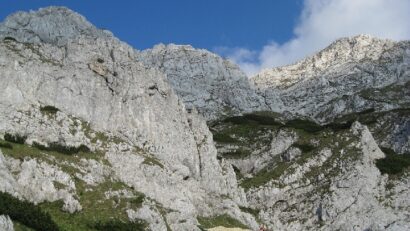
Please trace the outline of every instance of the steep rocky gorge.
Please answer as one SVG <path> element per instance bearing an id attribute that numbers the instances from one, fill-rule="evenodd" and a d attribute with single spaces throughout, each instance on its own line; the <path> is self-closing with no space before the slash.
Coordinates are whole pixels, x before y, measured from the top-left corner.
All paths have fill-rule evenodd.
<path id="1" fill-rule="evenodd" d="M 248 228 L 255 231 L 262 223 L 272 230 L 408 230 L 410 226 L 409 174 L 410 132 L 410 45 L 408 41 L 396 42 L 364 36 L 340 39 L 322 51 L 293 65 L 264 71 L 249 80 L 238 66 L 210 52 L 183 45 L 158 45 L 151 49 L 139 51 L 120 41 L 108 31 L 98 29 L 77 13 L 62 7 L 50 7 L 31 12 L 19 12 L 6 18 L 0 26 L 0 190 L 2 198 L 14 198 L 13 203 L 29 202 L 27 211 L 41 211 L 52 216 L 44 220 L 63 230 L 99 230 L 129 228 L 136 230 L 201 230 L 218 226 Z M 0 229 L 19 230 L 27 226 L 35 229 L 39 227 L 0 202 Z"/>

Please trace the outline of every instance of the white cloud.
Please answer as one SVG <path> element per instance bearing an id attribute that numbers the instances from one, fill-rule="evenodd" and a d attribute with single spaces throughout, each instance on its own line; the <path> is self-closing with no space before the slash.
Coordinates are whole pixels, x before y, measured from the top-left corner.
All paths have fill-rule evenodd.
<path id="1" fill-rule="evenodd" d="M 410 39 L 410 0 L 305 0 L 303 10 L 301 14 L 299 22 L 294 29 L 294 34 L 293 38 L 283 44 L 279 44 L 273 41 L 264 46 L 260 51 L 254 51 L 243 48 L 218 48 L 216 51 L 237 63 L 249 76 L 253 75 L 262 69 L 275 67 L 292 63 L 325 47 L 338 38 L 363 34 L 367 34 L 378 37 L 399 40 Z"/>

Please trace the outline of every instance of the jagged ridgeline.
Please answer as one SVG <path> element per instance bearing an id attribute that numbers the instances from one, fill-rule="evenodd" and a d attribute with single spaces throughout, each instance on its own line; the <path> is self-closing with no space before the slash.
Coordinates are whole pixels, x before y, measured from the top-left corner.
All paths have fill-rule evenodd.
<path id="1" fill-rule="evenodd" d="M 245 230 L 258 230 L 261 225 L 270 230 L 408 230 L 410 223 L 407 215 L 410 210 L 410 82 L 410 41 L 395 42 L 363 35 L 338 40 L 322 51 L 293 65 L 263 71 L 249 79 L 238 66 L 208 51 L 180 45 L 158 45 L 151 49 L 138 51 L 114 37 L 109 31 L 98 29 L 80 15 L 64 7 L 49 7 L 35 11 L 14 13 L 0 23 L 0 230 L 227 230 L 234 228 Z"/>

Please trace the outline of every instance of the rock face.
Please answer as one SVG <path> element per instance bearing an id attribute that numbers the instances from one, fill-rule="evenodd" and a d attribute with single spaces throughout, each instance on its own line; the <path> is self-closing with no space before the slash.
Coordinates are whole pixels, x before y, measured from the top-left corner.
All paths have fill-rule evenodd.
<path id="1" fill-rule="evenodd" d="M 0 215 L 0 229 L 6 231 L 14 231 L 14 227 L 12 222 L 11 220 L 8 216 Z"/>
<path id="2" fill-rule="evenodd" d="M 3 39 L 8 37 L 16 40 L 20 42 L 40 44 L 41 43 L 47 43 L 62 46 L 66 45 L 71 39 L 75 39 L 81 35 L 87 35 L 95 38 L 100 37 L 113 37 L 110 32 L 98 29 L 89 22 L 82 16 L 64 7 L 50 7 L 41 9 L 38 11 L 22 12 L 18 12 L 9 16 L 0 25 L 0 38 Z"/>
<path id="3" fill-rule="evenodd" d="M 363 35 L 338 40 L 322 51 L 293 65 L 263 71 L 251 79 L 255 85 L 263 92 L 267 102 L 273 111 L 281 112 L 288 111 L 295 114 L 310 116 L 321 122 L 328 122 L 338 116 L 373 108 L 380 111 L 409 106 L 410 95 L 408 84 L 410 80 L 410 45 L 409 41 L 396 42 L 374 38 Z M 393 88 L 400 91 L 396 94 L 392 92 Z M 377 94 L 370 93 L 368 92 L 373 90 Z"/>
<path id="4" fill-rule="evenodd" d="M 248 112 L 265 110 L 266 108 L 263 98 L 257 94 L 249 82 L 245 74 L 240 70 L 238 66 L 206 50 L 195 49 L 188 45 L 185 46 L 172 44 L 168 45 L 159 44 L 152 49 L 142 51 L 138 56 L 138 60 L 148 66 L 155 67 L 164 72 L 170 84 L 178 95 L 183 101 L 188 109 L 195 107 L 208 120 L 214 120 L 223 117 Z"/>
<path id="5" fill-rule="evenodd" d="M 228 166 L 223 169 L 216 159 L 216 150 L 213 145 L 212 138 L 204 119 L 193 110 L 187 112 L 183 103 L 174 93 L 163 74 L 159 71 L 136 61 L 138 54 L 134 49 L 101 31 L 96 29 L 82 17 L 68 9 L 51 7 L 28 13 L 18 13 L 9 17 L 1 26 L 0 59 L 0 99 L 0 134 L 10 133 L 27 136 L 27 143 L 36 142 L 47 144 L 55 142 L 65 145 L 87 145 L 96 150 L 108 150 L 106 159 L 112 167 L 113 175 L 118 180 L 136 188 L 175 212 L 169 225 L 176 230 L 197 230 L 195 217 L 202 214 L 212 215 L 211 210 L 204 203 L 204 196 L 212 203 L 219 203 L 217 198 L 227 195 L 234 201 L 240 202 L 243 197 L 237 188 L 232 168 Z M 119 149 L 99 145 L 90 141 L 100 134 L 108 134 L 121 140 L 123 147 Z M 39 114 L 41 107 L 51 106 L 59 110 L 58 114 L 48 117 Z M 162 168 L 138 168 L 146 158 L 154 159 Z M 94 182 L 99 177 L 94 175 L 92 180 L 83 179 L 86 183 Z M 239 211 L 238 205 L 233 206 L 224 210 Z M 95 132 L 89 138 L 84 135 L 90 129 Z M 74 212 L 72 203 L 64 207 L 71 212 Z M 27 194 L 26 199 L 36 202 L 40 201 Z M 30 165 L 42 164 L 33 160 L 29 160 Z M 45 194 L 45 200 L 51 201 L 55 200 Z M 186 217 L 188 223 L 179 222 Z M 256 225 L 255 221 L 251 219 L 251 225 Z M 207 197 L 209 193 L 216 196 Z M 10 190 L 17 188 L 11 185 Z"/>

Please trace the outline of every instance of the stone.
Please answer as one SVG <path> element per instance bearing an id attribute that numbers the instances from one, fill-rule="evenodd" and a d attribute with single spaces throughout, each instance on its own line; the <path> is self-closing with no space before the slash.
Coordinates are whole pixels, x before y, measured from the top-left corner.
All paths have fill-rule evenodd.
<path id="1" fill-rule="evenodd" d="M 0 230 L 5 231 L 14 231 L 14 226 L 9 216 L 1 215 L 0 216 Z"/>

